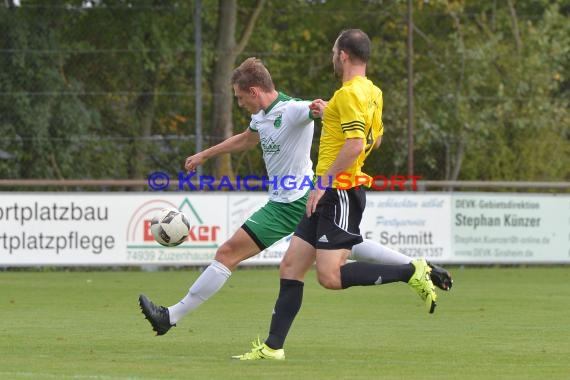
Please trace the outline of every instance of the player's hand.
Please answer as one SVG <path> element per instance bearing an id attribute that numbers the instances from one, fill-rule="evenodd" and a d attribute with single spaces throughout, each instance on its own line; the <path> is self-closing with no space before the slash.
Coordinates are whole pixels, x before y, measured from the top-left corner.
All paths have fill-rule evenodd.
<path id="1" fill-rule="evenodd" d="M 309 106 L 310 111 L 313 118 L 322 118 L 322 117 L 324 113 L 324 109 L 326 108 L 327 102 L 321 99 L 315 99 Z"/>
<path id="2" fill-rule="evenodd" d="M 196 168 L 204 162 L 205 160 L 202 154 L 200 153 L 199 153 L 192 156 L 187 157 L 185 161 L 185 168 L 187 172 L 188 173 L 196 171 Z"/>
<path id="3" fill-rule="evenodd" d="M 324 194 L 325 190 L 323 189 L 318 188 L 310 192 L 306 206 L 306 213 L 307 217 L 311 217 L 311 216 L 315 211 L 318 203 Z"/>

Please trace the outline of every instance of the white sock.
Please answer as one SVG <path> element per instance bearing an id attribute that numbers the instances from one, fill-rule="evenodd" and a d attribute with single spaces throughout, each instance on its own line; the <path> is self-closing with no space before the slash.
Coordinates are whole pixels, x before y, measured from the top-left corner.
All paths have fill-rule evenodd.
<path id="1" fill-rule="evenodd" d="M 170 319 L 170 323 L 174 324 L 187 314 L 198 308 L 201 304 L 220 290 L 231 275 L 231 271 L 221 263 L 217 261 L 213 261 L 204 271 L 193 284 L 190 288 L 186 296 L 175 305 L 168 307 Z"/>
<path id="2" fill-rule="evenodd" d="M 349 259 L 364 262 L 369 262 L 393 265 L 403 264 L 407 264 L 411 262 L 412 258 L 392 249 L 382 245 L 377 242 L 366 239 L 363 242 L 357 245 L 353 246 Z"/>

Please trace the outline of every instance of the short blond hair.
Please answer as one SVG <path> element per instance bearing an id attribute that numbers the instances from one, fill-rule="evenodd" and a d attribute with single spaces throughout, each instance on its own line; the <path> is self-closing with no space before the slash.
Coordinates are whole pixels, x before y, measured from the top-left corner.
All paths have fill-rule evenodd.
<path id="1" fill-rule="evenodd" d="M 252 57 L 248 58 L 234 70 L 231 79 L 231 84 L 236 86 L 242 90 L 247 90 L 251 87 L 259 87 L 264 91 L 268 92 L 273 91 L 275 87 L 270 74 L 268 70 L 258 58 Z"/>

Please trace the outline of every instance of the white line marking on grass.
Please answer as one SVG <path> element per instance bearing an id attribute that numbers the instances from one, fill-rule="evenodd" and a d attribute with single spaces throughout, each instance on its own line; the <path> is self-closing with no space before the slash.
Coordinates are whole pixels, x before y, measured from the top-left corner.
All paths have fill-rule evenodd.
<path id="1" fill-rule="evenodd" d="M 52 374 L 40 372 L 10 372 L 0 371 L 0 378 L 32 378 L 36 379 L 41 378 L 68 379 L 83 379 L 106 380 L 137 380 L 142 378 L 136 377 L 121 377 L 101 375 L 74 375 Z"/>

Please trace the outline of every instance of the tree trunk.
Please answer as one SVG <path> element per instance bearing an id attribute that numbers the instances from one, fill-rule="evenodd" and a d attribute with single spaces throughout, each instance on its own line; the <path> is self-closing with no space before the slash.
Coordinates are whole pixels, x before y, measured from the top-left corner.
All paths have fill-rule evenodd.
<path id="1" fill-rule="evenodd" d="M 212 133 L 215 139 L 212 144 L 214 145 L 232 136 L 233 131 L 232 114 L 232 90 L 230 87 L 232 71 L 236 57 L 235 31 L 237 14 L 237 9 L 236 0 L 220 0 L 219 6 L 218 33 L 218 39 L 216 43 L 214 70 L 212 84 L 213 103 L 212 112 Z M 214 161 L 214 176 L 217 178 L 224 176 L 234 177 L 231 162 L 231 158 L 229 154 L 224 154 L 216 157 Z"/>
<path id="2" fill-rule="evenodd" d="M 216 144 L 232 136 L 233 132 L 232 112 L 233 92 L 231 85 L 231 77 L 237 56 L 243 51 L 251 35 L 254 26 L 266 0 L 258 0 L 254 9 L 248 20 L 240 39 L 239 43 L 236 43 L 237 0 L 219 0 L 218 37 L 216 44 L 214 68 L 212 84 L 213 103 L 211 120 L 212 124 L 211 132 L 215 139 L 212 143 Z M 213 175 L 217 178 L 226 177 L 235 178 L 231 162 L 231 158 L 229 154 L 218 155 L 214 161 Z"/>
<path id="3" fill-rule="evenodd" d="M 150 174 L 141 172 L 147 155 L 147 148 L 149 144 L 148 139 L 151 136 L 152 126 L 155 110 L 155 98 L 154 94 L 157 83 L 157 70 L 145 70 L 144 77 L 145 84 L 142 86 L 141 93 L 137 98 L 134 105 L 135 109 L 135 117 L 137 128 L 132 132 L 133 140 L 131 143 L 132 151 L 130 166 L 129 177 L 132 179 L 140 179 Z M 142 188 L 132 190 L 142 190 Z"/>
<path id="4" fill-rule="evenodd" d="M 515 44 L 517 53 L 518 54 L 520 55 L 522 48 L 522 42 L 518 26 L 518 20 L 516 11 L 512 0 L 508 0 L 507 3 L 508 3 L 511 26 L 513 34 L 515 40 Z"/>

